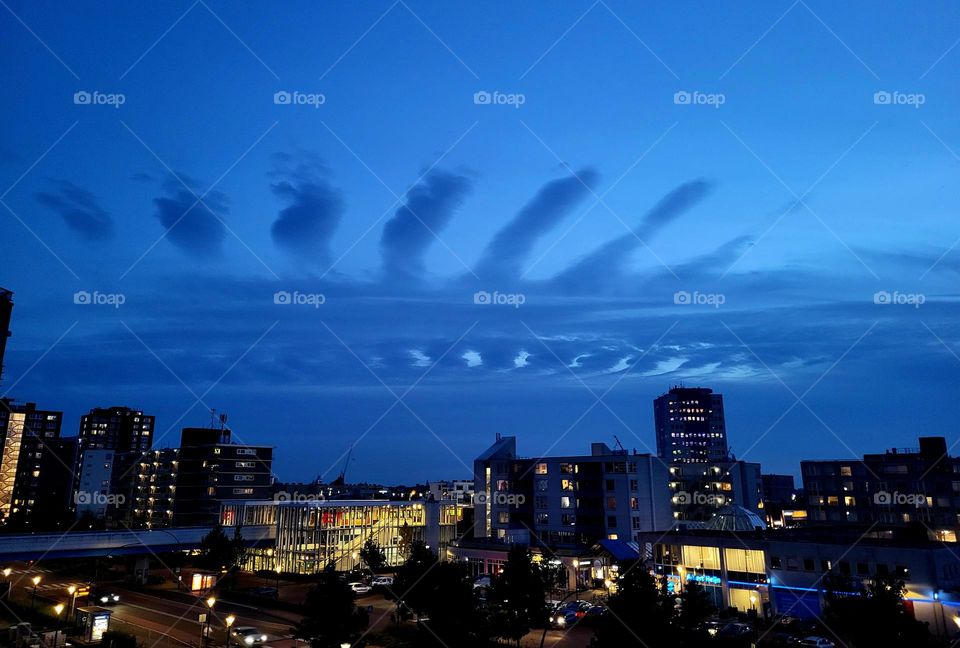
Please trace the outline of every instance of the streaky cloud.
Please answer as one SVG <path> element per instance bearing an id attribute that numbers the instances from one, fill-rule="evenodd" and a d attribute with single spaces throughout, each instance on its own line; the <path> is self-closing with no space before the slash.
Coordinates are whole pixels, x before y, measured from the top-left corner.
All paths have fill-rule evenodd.
<path id="1" fill-rule="evenodd" d="M 644 244 L 666 226 L 704 198 L 713 187 L 705 180 L 699 179 L 682 184 L 673 190 L 660 200 L 651 210 L 646 213 L 640 224 L 629 233 L 625 234 L 602 245 L 556 276 L 555 281 L 564 289 L 575 292 L 580 292 L 599 289 L 621 276 L 631 253 L 639 246 Z"/>
<path id="2" fill-rule="evenodd" d="M 37 192 L 36 197 L 39 202 L 61 216 L 68 227 L 87 240 L 103 240 L 111 238 L 114 234 L 113 219 L 100 205 L 95 195 L 89 191 L 71 182 L 64 180 L 56 180 L 52 190 Z"/>
<path id="3" fill-rule="evenodd" d="M 476 268 L 477 275 L 483 278 L 498 277 L 516 278 L 520 276 L 523 262 L 527 259 L 537 240 L 562 221 L 591 190 L 600 175 L 592 168 L 587 167 L 570 176 L 551 181 L 543 185 L 531 201 L 527 203 L 513 219 L 497 232 L 484 251 Z"/>
<path id="4" fill-rule="evenodd" d="M 423 256 L 434 239 L 446 227 L 472 187 L 472 182 L 468 177 L 440 170 L 432 170 L 423 177 L 421 181 L 408 191 L 404 202 L 384 227 L 380 242 L 384 277 L 388 280 L 418 277 L 424 273 Z"/>

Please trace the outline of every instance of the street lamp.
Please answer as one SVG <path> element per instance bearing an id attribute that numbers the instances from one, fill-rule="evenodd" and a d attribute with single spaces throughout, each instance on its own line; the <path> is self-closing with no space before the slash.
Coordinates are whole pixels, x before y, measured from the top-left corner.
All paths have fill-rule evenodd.
<path id="1" fill-rule="evenodd" d="M 206 616 L 206 631 L 204 634 L 205 641 L 209 643 L 211 631 L 211 624 L 212 610 L 216 602 L 216 598 L 213 596 L 209 596 L 205 601 L 209 611 Z"/>
<path id="2" fill-rule="evenodd" d="M 230 636 L 231 628 L 236 619 L 234 615 L 229 615 L 225 618 L 226 630 L 226 648 L 230 648 Z"/>
<path id="3" fill-rule="evenodd" d="M 70 605 L 68 613 L 68 619 L 72 617 L 74 610 L 77 591 L 77 587 L 74 585 L 70 585 L 67 590 L 71 597 L 70 601 Z"/>
<path id="4" fill-rule="evenodd" d="M 5 580 L 9 581 L 9 577 L 13 570 L 9 567 L 5 567 L 2 572 L 4 576 Z"/>
<path id="5" fill-rule="evenodd" d="M 281 570 L 281 566 L 278 564 L 275 568 L 276 578 L 277 600 L 279 600 L 280 578 Z"/>
<path id="6" fill-rule="evenodd" d="M 37 587 L 42 579 L 42 576 L 37 575 L 32 578 L 33 588 L 31 600 L 31 609 L 35 609 L 35 604 L 37 589 Z"/>
<path id="7" fill-rule="evenodd" d="M 53 607 L 56 614 L 57 622 L 55 628 L 55 633 L 53 642 L 54 648 L 56 648 L 58 644 L 58 639 L 60 623 L 60 616 L 64 609 L 64 605 L 59 603 Z"/>

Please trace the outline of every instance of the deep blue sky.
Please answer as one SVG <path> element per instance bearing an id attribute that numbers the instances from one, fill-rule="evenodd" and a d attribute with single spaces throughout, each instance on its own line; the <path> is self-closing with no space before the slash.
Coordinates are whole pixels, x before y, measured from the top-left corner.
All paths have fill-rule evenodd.
<path id="1" fill-rule="evenodd" d="M 157 414 L 160 445 L 175 444 L 182 425 L 208 422 L 208 406 L 227 412 L 238 439 L 277 445 L 276 472 L 285 479 L 333 478 L 350 443 L 356 444 L 348 478 L 393 481 L 460 477 L 497 432 L 518 435 L 524 454 L 586 452 L 594 439 L 645 450 L 654 446 L 651 400 L 675 383 L 710 385 L 724 394 L 733 451 L 773 472 L 796 472 L 800 458 L 846 457 L 915 443 L 920 434 L 942 434 L 955 443 L 960 344 L 957 321 L 959 121 L 960 9 L 956 3 L 630 3 L 293 2 L 43 3 L 6 0 L 0 10 L 2 137 L 0 141 L 0 285 L 17 293 L 2 393 L 64 411 L 68 434 L 89 407 L 125 403 Z M 76 291 L 123 294 L 123 306 L 74 304 Z M 273 303 L 276 291 L 325 295 L 321 307 Z M 477 290 L 524 295 L 524 305 L 473 304 Z M 277 91 L 324 96 L 321 106 L 274 104 Z M 873 303 L 876 291 L 923 295 L 923 305 Z M 676 291 L 722 296 L 723 305 L 674 304 Z M 75 104 L 80 92 L 123 95 L 120 106 Z M 474 103 L 477 92 L 521 95 L 521 106 Z M 723 104 L 675 104 L 677 92 Z"/>

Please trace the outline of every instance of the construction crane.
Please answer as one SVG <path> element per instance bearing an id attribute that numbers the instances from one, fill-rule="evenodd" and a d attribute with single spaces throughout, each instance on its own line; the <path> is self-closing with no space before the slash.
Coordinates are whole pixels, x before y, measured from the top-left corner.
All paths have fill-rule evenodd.
<path id="1" fill-rule="evenodd" d="M 331 483 L 333 485 L 341 486 L 345 484 L 345 476 L 348 465 L 351 459 L 353 446 L 351 445 L 349 449 L 342 469 L 338 477 L 334 479 Z"/>

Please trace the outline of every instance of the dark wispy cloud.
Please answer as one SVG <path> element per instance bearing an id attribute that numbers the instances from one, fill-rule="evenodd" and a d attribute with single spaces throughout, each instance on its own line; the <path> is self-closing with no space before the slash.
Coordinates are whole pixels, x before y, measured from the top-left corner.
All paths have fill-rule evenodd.
<path id="1" fill-rule="evenodd" d="M 37 193 L 36 198 L 42 204 L 60 215 L 70 228 L 88 240 L 101 240 L 111 238 L 114 232 L 112 216 L 100 206 L 96 196 L 89 191 L 66 180 L 58 180 L 53 182 L 51 190 Z"/>
<path id="2" fill-rule="evenodd" d="M 277 167 L 272 175 L 278 180 L 271 185 L 272 193 L 289 204 L 281 210 L 271 229 L 271 236 L 278 246 L 300 258 L 326 263 L 329 258 L 329 241 L 342 219 L 344 208 L 341 192 L 329 183 L 326 170 L 315 157 L 307 156 L 298 161 L 285 154 L 274 156 Z"/>
<path id="3" fill-rule="evenodd" d="M 663 228 L 704 198 L 711 189 L 710 183 L 698 179 L 681 185 L 662 198 L 644 217 L 640 224 L 630 232 L 604 244 L 558 275 L 556 279 L 563 287 L 577 291 L 595 290 L 620 277 L 631 253 L 638 247 L 645 244 Z"/>
<path id="4" fill-rule="evenodd" d="M 228 200 L 225 194 L 217 190 L 212 190 L 204 194 L 196 188 L 197 184 L 185 176 L 180 175 L 193 191 L 189 190 L 177 179 L 173 177 L 168 178 L 163 186 L 164 196 L 153 199 L 157 210 L 155 215 L 166 232 L 166 238 L 183 251 L 195 254 L 201 253 L 214 254 L 219 252 L 219 247 L 225 235 L 226 229 L 222 220 L 228 212 Z"/>
<path id="5" fill-rule="evenodd" d="M 468 177 L 440 170 L 432 170 L 416 185 L 408 191 L 403 205 L 398 208 L 393 218 L 385 224 L 380 242 L 385 276 L 389 279 L 404 277 L 415 277 L 423 273 L 423 256 L 429 246 L 448 224 L 472 186 L 472 182 Z"/>
<path id="6" fill-rule="evenodd" d="M 599 175 L 593 168 L 584 168 L 572 176 L 548 182 L 537 193 L 509 223 L 498 231 L 481 256 L 476 271 L 481 278 L 496 277 L 516 278 L 521 274 L 522 266 L 539 238 L 562 221 L 584 197 L 589 194 Z"/>

